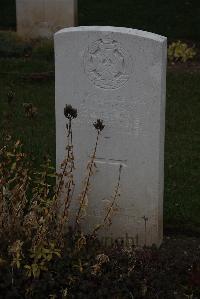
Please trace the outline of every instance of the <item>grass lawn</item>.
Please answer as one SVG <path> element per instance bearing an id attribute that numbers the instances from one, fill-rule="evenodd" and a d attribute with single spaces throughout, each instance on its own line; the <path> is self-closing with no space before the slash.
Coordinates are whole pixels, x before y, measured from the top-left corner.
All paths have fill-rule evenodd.
<path id="1" fill-rule="evenodd" d="M 198 40 L 200 39 L 200 7 L 199 0 L 189 0 L 185 1 L 181 0 L 170 0 L 166 1 L 156 0 L 108 0 L 79 0 L 79 25 L 108 25 L 129 27 L 146 30 L 164 35 L 170 38 L 182 38 Z M 16 21 L 15 14 L 15 0 L 0 0 L 0 28 L 2 29 L 15 28 Z"/>
<path id="2" fill-rule="evenodd" d="M 193 73 L 169 72 L 167 78 L 167 99 L 166 122 L 166 135 L 165 158 L 165 224 L 171 224 L 174 226 L 178 226 L 184 230 L 190 226 L 195 230 L 195 226 L 200 227 L 200 191 L 199 187 L 200 167 L 200 116 L 199 118 L 200 112 L 200 72 Z"/>
<path id="3" fill-rule="evenodd" d="M 0 28 L 1 30 L 4 29 L 10 30 L 15 28 L 16 26 L 16 6 L 15 4 L 16 0 L 0 0 Z"/>
<path id="4" fill-rule="evenodd" d="M 199 154 L 200 150 L 200 136 L 199 132 L 200 124 L 200 88 L 200 72 L 169 71 L 167 78 L 167 96 L 166 129 L 165 166 L 165 200 L 164 211 L 165 227 L 173 227 L 196 230 L 200 228 L 200 207 L 199 194 L 200 158 Z M 45 58 L 44 52 L 40 51 L 40 53 L 29 58 L 0 58 L 0 111 L 6 112 L 12 110 L 13 118 L 13 128 L 16 136 L 20 138 L 24 143 L 26 151 L 32 152 L 37 159 L 36 165 L 42 162 L 44 155 L 49 154 L 55 164 L 55 131 L 54 108 L 54 82 L 53 78 L 42 78 L 38 80 L 33 80 L 25 73 L 45 72 L 54 71 L 53 61 Z M 38 114 L 35 119 L 31 120 L 25 116 L 23 105 L 24 102 L 31 102 L 38 110 Z M 7 93 L 11 87 L 14 90 L 16 95 L 11 110 L 7 103 Z M 70 99 L 66 99 L 66 103 L 70 103 Z"/>
<path id="5" fill-rule="evenodd" d="M 190 0 L 186 1 L 178 0 L 170 0 L 166 1 L 156 0 L 111 0 L 79 0 L 79 23 L 82 25 L 104 25 L 121 26 L 135 28 L 157 33 L 172 38 L 186 38 L 199 40 L 200 36 L 200 7 L 199 0 Z"/>
<path id="6" fill-rule="evenodd" d="M 54 80 L 48 80 L 43 82 L 31 81 L 22 78 L 14 72 L 19 72 L 24 73 L 24 72 L 48 70 L 52 68 L 47 63 L 40 61 L 27 61 L 23 59 L 7 59 L 5 60 L 0 60 L 0 68 L 7 72 L 11 71 L 11 65 L 13 74 L 9 75 L 0 75 L 0 111 L 10 111 L 10 107 L 7 103 L 7 94 L 11 87 L 15 91 L 16 97 L 12 105 L 12 121 L 13 123 L 12 128 L 17 136 L 23 141 L 26 151 L 34 153 L 34 155 L 38 160 L 37 164 L 41 163 L 44 155 L 46 154 L 50 155 L 54 163 L 55 151 L 55 146 L 54 142 L 55 138 L 54 113 Z M 27 118 L 24 111 L 23 103 L 33 103 L 38 110 L 36 118 L 32 119 Z"/>

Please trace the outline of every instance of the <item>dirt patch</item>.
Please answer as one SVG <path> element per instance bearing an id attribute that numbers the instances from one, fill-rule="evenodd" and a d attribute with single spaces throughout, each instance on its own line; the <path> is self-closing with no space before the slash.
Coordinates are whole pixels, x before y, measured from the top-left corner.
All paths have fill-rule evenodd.
<path id="1" fill-rule="evenodd" d="M 200 70 L 200 62 L 196 61 L 195 62 L 179 63 L 173 63 L 175 64 L 168 63 L 168 70 L 178 72 L 176 71 L 185 72 L 199 72 Z"/>

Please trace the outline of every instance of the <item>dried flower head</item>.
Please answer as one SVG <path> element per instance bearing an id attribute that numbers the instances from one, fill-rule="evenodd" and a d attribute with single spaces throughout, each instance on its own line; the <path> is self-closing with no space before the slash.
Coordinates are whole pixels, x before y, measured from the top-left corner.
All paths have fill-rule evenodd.
<path id="1" fill-rule="evenodd" d="M 92 266 L 92 275 L 96 275 L 101 273 L 102 267 L 105 264 L 109 263 L 110 260 L 108 256 L 104 254 L 99 254 L 96 258 L 97 262 L 96 264 Z"/>
<path id="2" fill-rule="evenodd" d="M 30 118 L 34 118 L 37 114 L 37 108 L 31 103 L 23 103 L 23 105 L 26 117 Z"/>
<path id="3" fill-rule="evenodd" d="M 97 121 L 92 125 L 94 126 L 96 130 L 101 131 L 104 129 L 105 125 L 103 124 L 103 120 L 99 119 L 97 119 Z"/>
<path id="4" fill-rule="evenodd" d="M 76 118 L 77 118 L 77 109 L 74 108 L 70 105 L 66 105 L 64 109 L 64 113 L 65 117 L 69 119 Z"/>
<path id="5" fill-rule="evenodd" d="M 15 96 L 15 92 L 11 89 L 10 89 L 7 94 L 8 104 L 12 104 L 11 103 L 13 100 Z"/>

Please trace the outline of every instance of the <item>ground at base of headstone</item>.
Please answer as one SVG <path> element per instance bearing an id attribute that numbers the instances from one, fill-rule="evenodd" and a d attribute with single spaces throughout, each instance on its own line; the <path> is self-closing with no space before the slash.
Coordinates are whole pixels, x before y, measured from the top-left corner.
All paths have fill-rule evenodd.
<path id="1" fill-rule="evenodd" d="M 95 293 L 95 298 L 124 299 L 128 298 L 141 299 L 183 299 L 185 298 L 200 299 L 200 238 L 181 236 L 166 236 L 163 243 L 159 249 L 154 247 L 150 248 L 139 249 L 132 252 L 125 249 L 116 248 L 106 253 L 110 261 L 106 267 L 102 268 L 102 272 L 91 281 L 83 279 L 77 289 L 74 289 L 75 293 L 69 298 L 94 298 Z M 133 262 L 131 267 L 130 261 Z"/>
<path id="2" fill-rule="evenodd" d="M 71 298 L 93 298 L 94 292 L 96 298 L 123 299 L 127 298 L 142 299 L 183 299 L 185 298 L 200 299 L 200 239 L 183 236 L 166 236 L 162 245 L 158 250 L 156 247 L 139 249 L 135 251 L 130 251 L 119 247 L 114 249 L 107 253 L 111 263 L 103 269 L 101 274 L 96 277 L 91 281 L 83 280 L 77 288 Z M 134 262 L 131 267 L 130 261 Z"/>
<path id="3" fill-rule="evenodd" d="M 113 299 L 124 299 L 128 298 L 139 299 L 186 299 L 190 298 L 195 299 L 200 299 L 200 238 L 180 236 L 166 236 L 162 245 L 158 250 L 156 247 L 130 250 L 116 246 L 109 249 L 105 249 L 104 253 L 96 255 L 96 263 L 89 250 L 85 257 L 80 259 L 77 269 L 82 267 L 81 271 L 75 271 L 75 264 L 73 271 L 70 267 L 70 264 L 66 257 L 54 265 L 54 273 L 47 272 L 42 275 L 40 279 L 36 279 L 34 285 L 25 287 L 34 287 L 34 293 L 24 298 L 53 298 L 93 299 L 95 294 L 96 299 L 106 298 Z M 5 281 L 9 275 L 5 269 L 5 265 L 0 264 L 0 298 L 23 298 L 19 293 L 24 292 L 24 286 L 18 275 L 13 284 L 8 286 L 8 281 Z M 65 279 L 69 271 L 72 271 L 71 282 Z M 94 253 L 94 247 L 91 251 Z"/>

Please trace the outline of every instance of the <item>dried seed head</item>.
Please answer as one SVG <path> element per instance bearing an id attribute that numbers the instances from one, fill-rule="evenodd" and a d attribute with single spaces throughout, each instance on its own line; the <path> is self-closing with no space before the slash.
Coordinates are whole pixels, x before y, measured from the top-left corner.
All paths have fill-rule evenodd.
<path id="1" fill-rule="evenodd" d="M 94 126 L 96 130 L 101 131 L 104 129 L 105 125 L 103 124 L 103 120 L 99 119 L 97 119 L 97 121 L 92 125 Z"/>
<path id="2" fill-rule="evenodd" d="M 70 105 L 66 105 L 64 109 L 64 113 L 65 117 L 69 119 L 76 118 L 77 118 L 77 109 L 75 109 Z"/>
<path id="3" fill-rule="evenodd" d="M 15 96 L 15 92 L 13 90 L 9 90 L 7 94 L 7 95 L 8 102 L 10 105 L 13 100 Z"/>
<path id="4" fill-rule="evenodd" d="M 24 111 L 25 111 L 25 115 L 29 118 L 34 118 L 37 114 L 37 108 L 32 105 L 34 104 L 30 103 L 23 103 Z"/>

